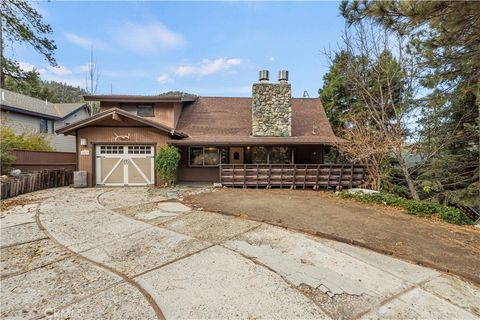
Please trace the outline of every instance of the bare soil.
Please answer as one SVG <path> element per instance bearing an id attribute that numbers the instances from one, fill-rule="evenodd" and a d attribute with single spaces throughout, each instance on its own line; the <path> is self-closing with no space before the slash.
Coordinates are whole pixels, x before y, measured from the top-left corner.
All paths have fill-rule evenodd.
<path id="1" fill-rule="evenodd" d="M 204 210 L 239 216 L 317 235 L 323 237 L 357 245 L 388 254 L 419 264 L 435 268 L 441 271 L 457 274 L 480 284 L 480 229 L 470 226 L 457 226 L 433 219 L 408 215 L 400 209 L 360 203 L 353 200 L 342 199 L 330 192 L 306 190 L 222 189 L 214 192 L 198 194 L 186 197 L 185 201 Z"/>

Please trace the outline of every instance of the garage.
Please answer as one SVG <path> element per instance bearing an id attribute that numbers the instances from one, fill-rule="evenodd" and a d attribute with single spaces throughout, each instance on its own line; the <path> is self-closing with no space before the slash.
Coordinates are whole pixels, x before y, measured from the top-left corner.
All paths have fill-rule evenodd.
<path id="1" fill-rule="evenodd" d="M 155 182 L 154 157 L 154 147 L 151 145 L 98 145 L 95 147 L 96 185 L 105 186 L 138 186 L 153 185 Z"/>

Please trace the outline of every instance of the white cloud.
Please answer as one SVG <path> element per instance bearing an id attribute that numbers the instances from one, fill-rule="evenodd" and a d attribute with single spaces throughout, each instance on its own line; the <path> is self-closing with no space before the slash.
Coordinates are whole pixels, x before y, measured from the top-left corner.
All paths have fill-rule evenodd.
<path id="1" fill-rule="evenodd" d="M 40 68 L 28 62 L 23 61 L 19 61 L 18 63 L 21 69 L 25 71 L 31 71 L 35 69 L 40 75 L 43 80 L 51 81 L 55 81 L 69 84 L 70 85 L 83 87 L 85 84 L 85 80 L 81 77 L 76 76 L 74 72 L 68 68 L 60 65 L 56 67 L 48 66 L 44 68 Z"/>
<path id="2" fill-rule="evenodd" d="M 275 58 L 273 56 L 268 59 L 273 62 L 274 60 L 275 62 Z"/>
<path id="3" fill-rule="evenodd" d="M 156 80 L 162 84 L 166 84 L 174 82 L 171 76 L 167 74 L 162 74 L 157 77 L 156 76 Z"/>
<path id="4" fill-rule="evenodd" d="M 114 31 L 114 37 L 118 43 L 120 45 L 131 51 L 142 54 L 148 54 L 155 53 L 167 49 L 178 48 L 184 46 L 186 42 L 182 35 L 157 22 L 153 22 L 145 25 L 130 23 L 124 23 L 121 28 Z"/>
<path id="5" fill-rule="evenodd" d="M 109 49 L 110 46 L 105 42 L 97 39 L 93 39 L 86 37 L 80 36 L 76 34 L 66 32 L 68 33 L 64 33 L 65 36 L 68 41 L 73 44 L 85 49 L 89 49 L 93 48 L 94 50 L 97 49 L 104 50 Z"/>
<path id="6" fill-rule="evenodd" d="M 32 64 L 27 62 L 21 61 L 19 61 L 18 64 L 20 68 L 21 69 L 28 72 L 33 70 L 37 68 Z"/>
<path id="7" fill-rule="evenodd" d="M 241 64 L 241 59 L 237 58 L 223 59 L 225 58 L 219 58 L 214 60 L 204 59 L 198 66 L 184 65 L 179 67 L 175 70 L 175 74 L 179 76 L 203 76 L 210 75 L 228 70 L 233 67 Z"/>
<path id="8" fill-rule="evenodd" d="M 51 66 L 47 66 L 47 70 L 51 73 L 58 76 L 62 76 L 69 75 L 73 73 L 70 69 L 64 66 L 58 65 L 60 66 L 55 67 Z"/>

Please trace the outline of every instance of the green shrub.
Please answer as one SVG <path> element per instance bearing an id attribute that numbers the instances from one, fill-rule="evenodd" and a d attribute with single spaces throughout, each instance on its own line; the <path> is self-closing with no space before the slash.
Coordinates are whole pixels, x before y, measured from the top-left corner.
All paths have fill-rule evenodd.
<path id="1" fill-rule="evenodd" d="M 179 151 L 176 147 L 168 145 L 164 145 L 160 150 L 156 158 L 156 169 L 160 176 L 163 181 L 164 181 L 165 185 L 170 186 L 174 184 L 176 173 L 180 159 L 180 155 Z"/>
<path id="2" fill-rule="evenodd" d="M 434 203 L 426 201 L 408 199 L 392 194 L 383 192 L 370 194 L 361 193 L 355 194 L 345 192 L 341 192 L 340 195 L 343 198 L 349 198 L 361 201 L 367 203 L 383 204 L 384 205 L 400 207 L 404 208 L 408 214 L 423 216 L 421 215 L 436 215 L 441 219 L 449 223 L 462 225 L 465 224 L 472 224 L 472 221 L 459 209 L 448 206 L 444 206 Z"/>
<path id="3" fill-rule="evenodd" d="M 53 150 L 49 142 L 44 134 L 39 133 L 27 130 L 19 135 L 15 133 L 14 129 L 8 125 L 8 121 L 2 118 L 2 124 L 0 128 L 0 135 L 1 173 L 4 174 L 8 173 L 15 162 L 15 157 L 10 154 L 10 151 L 16 149 L 42 151 L 51 151 Z"/>

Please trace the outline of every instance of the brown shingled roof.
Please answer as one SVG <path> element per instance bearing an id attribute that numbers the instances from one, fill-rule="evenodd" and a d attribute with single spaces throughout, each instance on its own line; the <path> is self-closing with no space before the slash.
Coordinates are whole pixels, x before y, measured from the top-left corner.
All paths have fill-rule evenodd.
<path id="1" fill-rule="evenodd" d="M 333 144 L 338 141 L 332 130 L 319 98 L 292 98 L 292 137 L 251 137 L 251 126 L 252 116 L 251 112 L 252 98 L 208 97 L 199 97 L 195 102 L 186 105 L 183 110 L 176 129 L 183 132 L 187 133 L 189 137 L 181 140 L 169 140 L 173 144 L 182 145 L 203 144 L 201 145 L 244 144 Z"/>

